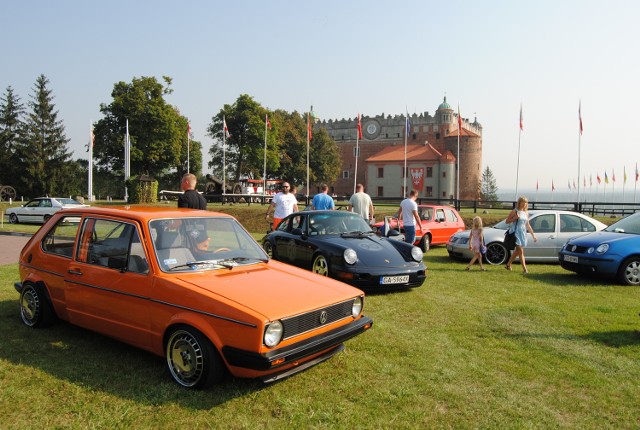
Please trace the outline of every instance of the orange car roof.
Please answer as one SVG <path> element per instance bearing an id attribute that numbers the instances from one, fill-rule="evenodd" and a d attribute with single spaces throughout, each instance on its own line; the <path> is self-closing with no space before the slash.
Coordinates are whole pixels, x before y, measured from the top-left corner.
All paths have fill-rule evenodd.
<path id="1" fill-rule="evenodd" d="M 83 208 L 64 209 L 64 213 L 71 213 L 92 214 L 106 216 L 133 218 L 144 222 L 152 219 L 165 218 L 207 217 L 214 216 L 226 217 L 231 218 L 231 216 L 227 214 L 205 210 L 199 210 L 184 208 L 149 206 L 112 206 L 106 207 L 95 206 Z"/>

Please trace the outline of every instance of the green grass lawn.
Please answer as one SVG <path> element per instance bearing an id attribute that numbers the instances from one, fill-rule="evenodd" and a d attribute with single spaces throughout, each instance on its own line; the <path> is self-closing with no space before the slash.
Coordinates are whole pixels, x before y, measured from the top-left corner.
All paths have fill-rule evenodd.
<path id="1" fill-rule="evenodd" d="M 62 322 L 43 330 L 25 328 L 18 317 L 18 296 L 12 285 L 18 277 L 17 265 L 0 266 L 0 428 L 222 428 L 226 429 L 353 428 L 510 428 L 640 428 L 640 288 L 619 286 L 607 281 L 580 278 L 554 265 L 529 264 L 530 275 L 489 266 L 487 272 L 463 271 L 466 262 L 450 261 L 443 247 L 435 247 L 425 256 L 429 277 L 422 287 L 409 291 L 368 295 L 364 312 L 375 320 L 373 329 L 346 343 L 347 350 L 326 362 L 274 385 L 230 378 L 208 391 L 189 391 L 178 387 L 168 375 L 164 359 Z"/>

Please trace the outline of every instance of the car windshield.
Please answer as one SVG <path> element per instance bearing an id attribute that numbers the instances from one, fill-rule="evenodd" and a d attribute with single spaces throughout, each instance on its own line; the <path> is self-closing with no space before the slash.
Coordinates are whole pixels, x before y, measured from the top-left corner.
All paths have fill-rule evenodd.
<path id="1" fill-rule="evenodd" d="M 638 212 L 620 220 L 606 228 L 605 231 L 611 232 L 615 232 L 631 234 L 640 234 L 640 212 Z"/>
<path id="2" fill-rule="evenodd" d="M 59 198 L 61 199 L 57 199 L 61 204 L 66 205 L 79 205 L 83 204 L 76 200 L 68 198 Z"/>
<path id="3" fill-rule="evenodd" d="M 507 230 L 510 226 L 510 224 L 507 224 L 505 219 L 492 226 L 492 228 L 503 230 Z"/>
<path id="4" fill-rule="evenodd" d="M 235 219 L 223 217 L 206 217 L 190 218 L 181 218 L 152 220 L 149 225 L 159 265 L 163 271 L 168 272 L 203 270 L 214 270 L 267 261 L 268 257 L 259 245 Z"/>
<path id="5" fill-rule="evenodd" d="M 309 215 L 309 235 L 336 235 L 354 233 L 368 233 L 372 232 L 370 225 L 359 215 L 347 212 L 329 212 L 313 213 Z"/>

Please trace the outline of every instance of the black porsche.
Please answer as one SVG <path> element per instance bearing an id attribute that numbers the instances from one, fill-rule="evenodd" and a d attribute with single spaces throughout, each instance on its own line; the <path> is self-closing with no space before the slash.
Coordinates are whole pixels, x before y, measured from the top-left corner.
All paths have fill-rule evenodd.
<path id="1" fill-rule="evenodd" d="M 263 246 L 269 256 L 277 260 L 310 270 L 318 274 L 334 278 L 357 287 L 404 288 L 419 287 L 426 278 L 426 267 L 423 262 L 423 253 L 420 248 L 404 242 L 390 239 L 376 235 L 367 222 L 357 214 L 343 211 L 304 211 L 294 213 L 285 218 L 276 229 L 264 238 Z"/>

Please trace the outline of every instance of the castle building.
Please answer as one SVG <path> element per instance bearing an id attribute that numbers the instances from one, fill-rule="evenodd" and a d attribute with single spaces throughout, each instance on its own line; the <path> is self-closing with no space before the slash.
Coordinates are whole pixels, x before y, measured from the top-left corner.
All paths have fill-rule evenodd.
<path id="1" fill-rule="evenodd" d="M 461 119 L 461 130 L 459 126 L 458 116 L 444 98 L 433 116 L 426 112 L 420 115 L 414 114 L 409 117 L 410 128 L 407 136 L 406 155 L 407 171 L 404 170 L 405 154 L 406 117 L 402 115 L 363 116 L 361 120 L 363 137 L 357 141 L 357 119 L 318 121 L 315 126 L 324 127 L 337 144 L 342 162 L 341 175 L 333 186 L 332 192 L 341 195 L 353 194 L 355 183 L 362 183 L 371 197 L 401 197 L 406 195 L 405 182 L 408 189 L 418 189 L 422 198 L 445 199 L 455 199 L 457 184 L 456 160 L 459 135 L 460 200 L 474 200 L 479 198 L 482 168 L 482 127 L 475 118 L 472 123 L 467 119 Z"/>

